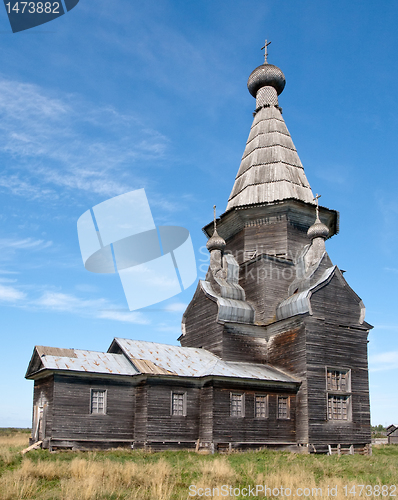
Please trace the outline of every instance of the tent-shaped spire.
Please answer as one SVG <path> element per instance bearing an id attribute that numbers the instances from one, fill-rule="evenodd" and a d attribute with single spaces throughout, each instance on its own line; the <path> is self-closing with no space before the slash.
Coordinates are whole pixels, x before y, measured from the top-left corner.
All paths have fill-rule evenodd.
<path id="1" fill-rule="evenodd" d="M 303 167 L 282 116 L 278 101 L 278 95 L 282 92 L 285 85 L 285 77 L 279 68 L 266 62 L 254 70 L 249 77 L 248 84 L 249 91 L 256 99 L 256 109 L 254 119 L 238 173 L 228 203 L 227 210 L 237 207 L 263 203 L 267 203 L 289 199 L 296 199 L 313 204 L 314 197 L 304 171 Z"/>

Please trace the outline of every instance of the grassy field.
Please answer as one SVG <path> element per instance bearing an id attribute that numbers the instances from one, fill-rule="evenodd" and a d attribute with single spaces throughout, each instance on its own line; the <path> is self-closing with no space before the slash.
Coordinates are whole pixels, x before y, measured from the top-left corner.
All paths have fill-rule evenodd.
<path id="1" fill-rule="evenodd" d="M 398 498 L 398 491 L 389 485 L 398 485 L 398 445 L 373 447 L 373 456 L 320 456 L 264 451 L 218 455 L 200 455 L 190 452 L 168 452 L 154 453 L 139 451 L 118 450 L 91 452 L 74 452 L 70 451 L 51 453 L 45 450 L 34 450 L 22 457 L 20 451 L 28 445 L 28 433 L 14 430 L 0 432 L 0 500 L 38 499 L 43 500 L 163 500 L 201 498 L 327 498 L 334 499 L 361 498 Z M 266 497 L 261 489 L 265 485 L 268 489 Z M 361 485 L 370 485 L 361 490 Z"/>

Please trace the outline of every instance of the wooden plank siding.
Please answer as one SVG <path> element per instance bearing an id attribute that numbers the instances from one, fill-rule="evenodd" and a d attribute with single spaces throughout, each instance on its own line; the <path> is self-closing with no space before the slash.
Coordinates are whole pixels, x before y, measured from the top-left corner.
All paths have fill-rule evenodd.
<path id="1" fill-rule="evenodd" d="M 240 267 L 240 284 L 244 288 L 246 295 L 246 299 L 255 310 L 255 324 L 266 325 L 276 320 L 276 309 L 280 302 L 288 296 L 288 290 L 290 285 L 295 278 L 295 270 L 292 263 L 284 259 L 263 256 Z"/>
<path id="2" fill-rule="evenodd" d="M 190 305 L 190 310 L 186 320 L 185 327 L 186 334 L 180 337 L 180 342 L 183 347 L 193 347 L 206 349 L 216 355 L 222 358 L 223 325 L 217 322 L 218 307 L 216 303 L 210 299 L 199 289 L 196 293 Z"/>
<path id="3" fill-rule="evenodd" d="M 176 447 L 180 442 L 192 444 L 186 447 L 195 447 L 195 443 L 199 436 L 200 408 L 200 388 L 191 386 L 191 384 L 171 383 L 165 385 L 164 380 L 148 379 L 147 391 L 148 395 L 147 402 L 147 430 L 146 441 L 149 443 L 164 443 L 165 447 Z M 185 394 L 186 400 L 186 415 L 171 415 L 171 400 L 172 392 L 177 392 Z"/>
<path id="4" fill-rule="evenodd" d="M 203 446 L 211 446 L 211 443 L 213 443 L 213 416 L 214 394 L 214 390 L 213 385 L 208 385 L 204 386 L 201 391 L 200 398 L 200 414 L 199 435 L 198 437 Z"/>
<path id="5" fill-rule="evenodd" d="M 33 405 L 32 424 L 32 442 L 36 441 L 35 436 L 36 431 L 38 414 L 37 413 L 39 404 L 44 404 L 43 415 L 43 420 L 39 429 L 37 440 L 43 440 L 52 435 L 54 406 L 53 401 L 54 383 L 54 379 L 53 375 L 48 377 L 34 381 Z"/>
<path id="6" fill-rule="evenodd" d="M 307 372 L 309 420 L 309 443 L 369 443 L 371 438 L 370 419 L 370 410 L 368 386 L 367 341 L 367 331 L 359 328 L 346 327 L 309 317 L 306 321 Z M 351 417 L 348 421 L 328 420 L 327 409 L 326 367 L 346 369 L 350 370 L 351 382 Z"/>
<path id="7" fill-rule="evenodd" d="M 248 388 L 242 389 L 242 385 L 235 385 L 227 384 L 227 388 L 215 383 L 213 401 L 213 442 L 218 443 L 247 443 L 248 447 L 256 448 L 261 444 L 284 443 L 296 443 L 295 424 L 296 407 L 294 393 L 283 391 L 272 391 L 261 389 L 255 390 Z M 268 395 L 269 413 L 268 418 L 255 418 L 254 401 L 255 395 Z M 235 417 L 230 415 L 231 393 L 244 394 L 244 417 Z M 281 420 L 277 418 L 277 395 L 290 397 L 290 418 Z"/>
<path id="8" fill-rule="evenodd" d="M 271 336 L 268 345 L 268 362 L 272 365 L 294 375 L 302 382 L 296 397 L 297 419 L 296 428 L 297 442 L 301 444 L 307 444 L 309 439 L 308 432 L 308 414 L 309 416 L 308 401 L 307 366 L 307 362 L 305 326 L 301 317 L 296 317 L 289 320 L 282 321 L 268 327 L 267 330 Z"/>
<path id="9" fill-rule="evenodd" d="M 54 412 L 52 438 L 72 440 L 77 440 L 81 439 L 90 440 L 108 439 L 113 440 L 133 440 L 135 410 L 134 405 L 134 388 L 129 381 L 115 380 L 74 376 L 66 376 L 55 374 L 54 379 Z M 97 390 L 106 390 L 106 414 L 90 414 L 90 393 L 92 389 Z"/>
<path id="10" fill-rule="evenodd" d="M 266 363 L 267 355 L 267 343 L 266 339 L 252 335 L 242 334 L 236 332 L 230 329 L 228 324 L 225 324 L 223 332 L 222 343 L 222 359 L 228 361 L 259 363 Z"/>

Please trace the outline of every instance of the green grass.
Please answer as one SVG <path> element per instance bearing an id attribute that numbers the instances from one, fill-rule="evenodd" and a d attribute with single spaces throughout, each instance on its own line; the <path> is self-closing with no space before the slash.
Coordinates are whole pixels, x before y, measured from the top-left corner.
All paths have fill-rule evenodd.
<path id="1" fill-rule="evenodd" d="M 398 485 L 398 446 L 388 445 L 373 447 L 373 456 L 351 455 L 336 456 L 314 455 L 303 455 L 265 450 L 224 455 L 201 455 L 186 451 L 153 453 L 140 450 L 118 450 L 83 452 L 61 451 L 52 454 L 46 450 L 34 450 L 22 457 L 20 450 L 27 446 L 28 434 L 22 430 L 0 431 L 0 500 L 133 500 L 177 500 L 192 498 L 209 498 L 208 496 L 189 496 L 189 485 L 196 485 L 197 493 L 199 487 L 210 488 L 206 493 L 211 493 L 213 488 L 229 485 L 235 488 L 263 483 L 272 488 L 292 488 L 291 499 L 297 488 L 322 488 L 322 498 L 358 498 L 358 488 L 355 495 L 345 496 L 344 485 L 349 485 L 349 490 L 354 485 Z M 337 486 L 338 495 L 327 496 L 327 486 Z M 212 498 L 257 498 L 240 495 L 221 496 Z M 363 491 L 362 498 L 387 498 L 390 496 L 367 496 Z M 299 498 L 315 498 L 310 495 Z"/>

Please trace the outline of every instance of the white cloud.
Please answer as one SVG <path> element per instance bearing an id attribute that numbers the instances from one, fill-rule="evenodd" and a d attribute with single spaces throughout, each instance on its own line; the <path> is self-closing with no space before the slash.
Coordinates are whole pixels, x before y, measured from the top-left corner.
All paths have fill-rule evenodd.
<path id="1" fill-rule="evenodd" d="M 52 246 L 52 241 L 45 241 L 40 239 L 26 238 L 14 239 L 8 238 L 0 239 L 0 249 L 4 248 L 21 249 L 36 250 L 41 250 Z"/>
<path id="2" fill-rule="evenodd" d="M 15 288 L 15 287 L 0 285 L 0 301 L 12 302 L 13 303 L 18 302 L 22 300 L 26 297 L 25 293 Z"/>
<path id="3" fill-rule="evenodd" d="M 30 302 L 30 304 L 48 309 L 68 312 L 87 311 L 97 310 L 100 308 L 106 307 L 108 303 L 106 299 L 96 299 L 92 300 L 82 299 L 73 295 L 58 292 L 46 291 L 40 298 Z"/>
<path id="4" fill-rule="evenodd" d="M 98 318 L 105 319 L 113 320 L 123 322 L 138 324 L 149 324 L 149 321 L 145 318 L 143 314 L 138 312 L 124 312 L 108 310 L 99 311 Z"/>
<path id="5" fill-rule="evenodd" d="M 117 306 L 106 299 L 102 298 L 94 299 L 84 299 L 71 294 L 53 291 L 45 291 L 39 298 L 26 301 L 24 305 L 34 309 L 41 309 L 73 314 L 77 314 L 81 316 L 118 321 L 122 322 L 138 324 L 149 324 L 150 322 L 141 312 L 134 312 L 120 311 L 116 309 Z"/>
<path id="6" fill-rule="evenodd" d="M 384 267 L 383 270 L 388 272 L 397 273 L 398 275 L 398 269 L 396 268 Z"/>
<path id="7" fill-rule="evenodd" d="M 176 303 L 169 304 L 166 308 L 165 306 L 165 310 L 171 312 L 179 312 L 177 313 L 183 312 L 186 310 L 187 306 L 188 305 L 184 303 L 180 303 L 176 302 Z"/>
<path id="8" fill-rule="evenodd" d="M 14 194 L 34 199 L 59 196 L 52 187 L 62 187 L 93 192 L 108 196 L 118 195 L 145 183 L 145 179 L 138 174 L 131 174 L 133 164 L 144 159 L 159 159 L 164 153 L 167 147 L 167 139 L 157 131 L 150 128 L 137 117 L 121 113 L 110 107 L 97 107 L 75 95 L 52 96 L 51 90 L 41 88 L 35 85 L 0 78 L 0 152 L 12 161 L 12 169 L 8 173 L 6 165 L 0 178 L 0 186 L 9 189 Z"/>
<path id="9" fill-rule="evenodd" d="M 370 354 L 369 359 L 370 371 L 382 371 L 396 369 L 398 368 L 398 351 L 391 351 L 387 352 L 377 354 L 371 355 Z"/>

